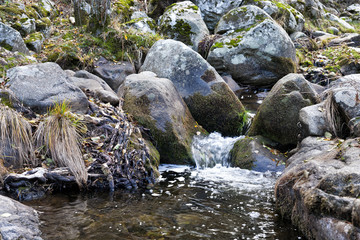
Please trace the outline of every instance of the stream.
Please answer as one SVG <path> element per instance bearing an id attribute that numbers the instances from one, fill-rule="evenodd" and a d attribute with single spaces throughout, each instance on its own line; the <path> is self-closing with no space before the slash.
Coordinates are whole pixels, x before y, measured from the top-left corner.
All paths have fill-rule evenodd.
<path id="1" fill-rule="evenodd" d="M 276 213 L 273 194 L 275 182 L 281 172 L 260 172 L 228 167 L 227 160 L 230 151 L 234 143 L 241 137 L 233 138 L 223 138 L 219 133 L 213 133 L 205 138 L 194 138 L 192 150 L 197 167 L 173 165 L 160 165 L 161 176 L 153 189 L 142 192 L 131 192 L 117 191 L 112 194 L 104 192 L 81 194 L 57 194 L 49 196 L 43 199 L 25 203 L 38 210 L 40 214 L 42 237 L 46 239 L 82 239 L 87 240 L 94 239 L 187 239 L 277 239 L 281 240 L 298 239 L 305 239 L 288 221 L 284 220 Z"/>

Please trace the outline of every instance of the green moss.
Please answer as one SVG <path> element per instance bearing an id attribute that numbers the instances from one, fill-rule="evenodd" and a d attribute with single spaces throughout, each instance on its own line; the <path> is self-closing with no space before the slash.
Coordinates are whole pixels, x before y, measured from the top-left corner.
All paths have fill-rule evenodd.
<path id="1" fill-rule="evenodd" d="M 173 26 L 170 25 L 169 22 L 165 22 L 165 24 L 162 24 L 161 31 L 162 32 L 165 34 L 166 34 L 173 38 L 186 44 L 187 45 L 193 45 L 191 39 L 191 35 L 194 34 L 191 30 L 191 26 L 187 22 L 182 19 L 178 19 L 180 20 L 177 20 L 175 25 Z"/>
<path id="2" fill-rule="evenodd" d="M 190 122 L 183 122 L 183 123 L 189 134 L 188 138 L 181 141 L 177 134 L 169 123 L 166 124 L 165 131 L 160 130 L 156 126 L 156 121 L 150 117 L 150 102 L 146 96 L 144 96 L 137 98 L 128 93 L 124 97 L 125 101 L 123 107 L 124 111 L 129 112 L 139 124 L 147 128 L 151 129 L 151 133 L 154 140 L 154 144 L 158 150 L 160 154 L 160 158 L 162 163 L 182 164 L 193 164 L 191 152 L 191 147 L 192 135 L 194 135 L 196 131 L 194 123 Z"/>
<path id="3" fill-rule="evenodd" d="M 43 40 L 44 38 L 43 34 L 42 34 L 38 32 L 34 33 L 33 33 L 28 36 L 25 40 L 24 42 L 27 44 L 34 42 L 38 40 Z"/>
<path id="4" fill-rule="evenodd" d="M 254 166 L 254 159 L 252 156 L 252 152 L 251 147 L 249 147 L 250 143 L 254 139 L 250 137 L 246 137 L 246 138 L 238 140 L 234 145 L 234 146 L 230 152 L 230 162 L 232 167 L 238 167 L 244 169 L 252 169 Z"/>
<path id="5" fill-rule="evenodd" d="M 204 127 L 208 132 L 212 132 L 217 131 L 221 133 L 226 136 L 237 136 L 244 130 L 239 127 L 244 123 L 241 115 L 245 110 L 240 102 L 225 83 L 218 83 L 211 86 L 213 93 L 206 96 L 197 93 L 192 96 L 188 97 L 185 101 L 189 107 L 190 112 L 200 125 Z M 215 105 L 218 108 L 214 108 Z"/>
<path id="6" fill-rule="evenodd" d="M 0 41 L 0 46 L 6 49 L 7 50 L 12 51 L 13 47 L 11 45 L 7 44 L 5 40 L 4 41 Z"/>
<path id="7" fill-rule="evenodd" d="M 122 16 L 122 21 L 125 22 L 129 21 L 131 16 L 132 12 L 130 9 L 134 4 L 134 0 L 117 0 L 111 5 L 113 6 L 113 10 L 118 14 Z"/>

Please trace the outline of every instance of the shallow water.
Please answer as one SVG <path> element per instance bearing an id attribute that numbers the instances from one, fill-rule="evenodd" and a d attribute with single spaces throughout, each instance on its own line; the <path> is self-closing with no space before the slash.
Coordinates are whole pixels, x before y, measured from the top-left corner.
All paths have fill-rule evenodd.
<path id="1" fill-rule="evenodd" d="M 269 172 L 264 173 L 237 168 L 228 167 L 227 160 L 231 148 L 238 138 L 223 138 L 219 133 L 212 133 L 206 138 L 198 137 L 194 139 L 192 148 L 193 154 L 198 165 L 195 169 L 187 166 L 165 165 L 160 165 L 161 176 L 153 189 L 142 192 L 124 192 L 118 191 L 114 194 L 100 193 L 68 195 L 60 194 L 49 196 L 46 199 L 25 203 L 40 211 L 41 227 L 44 239 L 100 239 L 104 240 L 111 239 L 249 239 L 302 239 L 300 233 L 286 221 L 282 220 L 275 212 L 273 193 L 276 179 L 281 173 Z"/>

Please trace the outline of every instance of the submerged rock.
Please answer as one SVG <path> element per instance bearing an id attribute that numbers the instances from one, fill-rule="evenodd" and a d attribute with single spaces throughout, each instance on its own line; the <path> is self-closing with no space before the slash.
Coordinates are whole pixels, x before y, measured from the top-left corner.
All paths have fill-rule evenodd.
<path id="1" fill-rule="evenodd" d="M 268 14 L 261 9 L 255 6 L 244 6 L 232 10 L 222 17 L 217 27 L 217 31 L 224 34 L 221 38 L 217 39 L 211 48 L 207 59 L 210 64 L 221 73 L 229 73 L 238 82 L 249 85 L 258 86 L 271 86 L 282 77 L 289 73 L 295 72 L 296 55 L 294 45 L 285 30 L 280 27 Z"/>
<path id="2" fill-rule="evenodd" d="M 250 136 L 258 135 L 262 135 L 285 146 L 288 145 L 296 145 L 299 139 L 299 128 L 298 124 L 299 120 L 299 111 L 304 107 L 318 103 L 317 94 L 310 83 L 300 74 L 289 74 L 278 81 L 273 87 L 259 108 L 254 119 L 251 127 L 249 133 Z"/>
<path id="3" fill-rule="evenodd" d="M 159 78 L 152 72 L 145 71 L 138 74 L 134 74 L 127 77 L 120 89 L 123 93 L 122 96 L 124 99 L 123 109 L 130 114 L 143 126 L 150 129 L 160 154 L 161 160 L 164 163 L 187 164 L 192 164 L 191 145 L 193 135 L 200 129 L 190 113 L 185 103 L 175 88 L 173 84 L 169 79 Z"/>
<path id="4" fill-rule="evenodd" d="M 38 217 L 38 213 L 33 209 L 7 197 L 0 195 L 0 239 L 6 240 L 21 239 L 28 239 L 41 240 L 41 232 L 39 229 L 40 222 Z"/>
<path id="5" fill-rule="evenodd" d="M 212 67 L 197 53 L 182 43 L 174 40 L 160 40 L 154 44 L 150 50 L 140 71 L 151 71 L 155 73 L 160 77 L 170 79 L 174 84 L 177 90 L 183 98 L 195 120 L 209 132 L 217 131 L 225 135 L 238 135 L 242 131 L 241 127 L 243 122 L 244 109 L 242 104 L 213 67 Z"/>
<path id="6" fill-rule="evenodd" d="M 87 113 L 89 104 L 86 95 L 81 90 L 81 89 L 70 83 L 66 74 L 57 63 L 44 63 L 17 67 L 9 69 L 7 72 L 7 76 L 9 79 L 7 86 L 13 91 L 15 95 L 24 105 L 29 107 L 34 111 L 40 113 L 45 113 L 51 107 L 55 105 L 55 103 L 60 103 L 63 101 L 67 101 L 73 112 Z"/>
<path id="7" fill-rule="evenodd" d="M 189 46 L 194 50 L 197 51 L 199 42 L 207 35 L 210 34 L 201 16 L 201 12 L 196 5 L 189 1 L 182 2 L 171 5 L 159 19 L 159 27 L 161 32 L 169 36 L 174 39 L 182 42 Z"/>
<path id="8" fill-rule="evenodd" d="M 360 207 L 360 201 L 358 198 L 360 194 L 359 174 L 360 168 L 359 156 L 360 152 L 359 143 L 359 139 L 350 139 L 344 142 L 337 140 L 330 141 L 321 139 L 314 137 L 308 137 L 303 140 L 300 145 L 300 149 L 297 153 L 287 160 L 287 166 L 284 173 L 276 182 L 275 190 L 276 204 L 282 216 L 290 221 L 310 239 L 360 239 L 360 223 L 359 219 Z"/>

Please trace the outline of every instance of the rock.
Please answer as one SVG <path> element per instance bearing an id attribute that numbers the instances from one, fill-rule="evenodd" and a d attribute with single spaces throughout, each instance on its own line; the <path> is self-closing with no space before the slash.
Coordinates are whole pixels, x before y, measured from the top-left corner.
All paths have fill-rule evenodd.
<path id="1" fill-rule="evenodd" d="M 312 34 L 313 37 L 316 38 L 326 35 L 327 35 L 329 34 L 323 31 L 317 30 L 318 31 L 313 31 Z"/>
<path id="2" fill-rule="evenodd" d="M 305 33 L 301 32 L 295 32 L 291 34 L 290 37 L 292 41 L 296 41 L 297 39 L 304 38 L 308 38 L 308 37 Z"/>
<path id="3" fill-rule="evenodd" d="M 48 62 L 39 64 L 15 67 L 8 70 L 6 75 L 9 79 L 7 86 L 13 91 L 15 95 L 24 105 L 29 107 L 34 111 L 40 113 L 44 113 L 57 102 L 68 101 L 72 111 L 82 113 L 87 113 L 89 104 L 86 95 L 77 87 L 69 83 L 66 73 L 55 63 Z"/>
<path id="4" fill-rule="evenodd" d="M 287 160 L 287 166 L 282 176 L 277 180 L 275 188 L 276 205 L 283 217 L 290 220 L 308 239 L 360 239 L 360 231 L 359 218 L 360 206 L 358 197 L 360 193 L 359 184 L 359 173 L 360 169 L 359 160 L 360 149 L 358 144 L 359 139 L 350 139 L 344 142 L 337 140 L 330 141 L 321 139 L 314 137 L 308 137 L 303 140 L 300 145 L 299 151 Z"/>
<path id="5" fill-rule="evenodd" d="M 24 37 L 29 34 L 34 33 L 36 29 L 35 19 L 31 18 L 29 18 L 24 14 L 23 13 L 22 17 L 19 22 L 19 26 L 20 27 L 16 28 L 21 34 Z"/>
<path id="6" fill-rule="evenodd" d="M 160 40 L 154 44 L 150 50 L 140 71 L 151 71 L 155 73 L 160 77 L 170 79 L 174 84 L 177 90 L 183 98 L 195 120 L 209 132 L 217 131 L 225 135 L 238 135 L 242 122 L 241 117 L 244 113 L 244 109 L 241 103 L 217 72 L 197 53 L 182 43 L 174 40 Z"/>
<path id="7" fill-rule="evenodd" d="M 339 31 L 340 32 L 338 28 L 334 27 L 330 27 L 327 29 L 328 33 L 335 35 L 339 35 Z"/>
<path id="8" fill-rule="evenodd" d="M 301 13 L 291 6 L 283 2 L 277 1 L 259 0 L 261 1 L 255 0 L 247 0 L 244 4 L 252 4 L 258 6 L 271 16 L 275 20 L 290 34 L 294 32 L 300 31 L 300 32 L 304 29 L 305 19 Z"/>
<path id="9" fill-rule="evenodd" d="M 39 229 L 40 222 L 38 217 L 38 213 L 33 209 L 7 197 L 0 195 L 0 239 L 6 240 L 19 239 L 28 239 L 41 240 L 41 232 Z"/>
<path id="10" fill-rule="evenodd" d="M 354 3 L 356 4 L 353 4 L 347 7 L 346 10 L 347 11 L 351 13 L 358 14 L 360 13 L 360 4 L 358 3 Z"/>
<path id="11" fill-rule="evenodd" d="M 222 77 L 227 84 L 233 92 L 235 92 L 241 89 L 239 85 L 234 81 L 230 75 L 226 75 L 228 76 L 222 76 Z"/>
<path id="12" fill-rule="evenodd" d="M 289 73 L 295 72 L 295 66 L 296 60 L 295 47 L 287 33 L 273 20 L 262 10 L 255 6 L 246 6 L 234 9 L 222 17 L 217 28 L 227 18 L 233 15 L 235 20 L 231 20 L 230 29 L 235 31 L 229 31 L 222 37 L 216 40 L 210 51 L 207 61 L 221 73 L 225 72 L 231 75 L 237 82 L 248 85 L 259 86 L 271 86 L 282 77 Z M 253 16 L 247 22 L 247 15 Z M 248 26 L 245 30 L 242 26 Z M 262 17 L 256 18 L 257 15 Z M 254 25 L 251 21 L 255 21 Z"/>
<path id="13" fill-rule="evenodd" d="M 155 34 L 156 26 L 156 24 L 154 20 L 146 15 L 146 13 L 140 11 L 136 11 L 131 15 L 131 19 L 127 24 L 127 25 L 139 31 L 148 33 Z"/>
<path id="14" fill-rule="evenodd" d="M 74 3 L 74 13 L 75 19 L 74 23 L 75 25 L 80 26 L 87 25 L 89 21 L 89 17 L 91 13 L 91 6 L 87 1 L 81 0 L 74 0 L 73 5 Z"/>
<path id="15" fill-rule="evenodd" d="M 355 28 L 351 25 L 342 19 L 331 13 L 327 13 L 323 16 L 326 18 L 332 21 L 336 22 L 342 26 L 344 28 L 348 30 L 355 30 Z"/>
<path id="16" fill-rule="evenodd" d="M 125 79 L 127 76 L 135 73 L 135 70 L 133 66 L 130 62 L 121 62 L 115 63 L 108 61 L 104 58 L 100 58 L 94 65 L 95 65 L 94 74 L 98 76 L 102 79 L 116 92 L 121 84 Z"/>
<path id="17" fill-rule="evenodd" d="M 273 171 L 283 171 L 285 166 L 281 163 L 286 161 L 284 157 L 278 151 L 277 154 L 273 153 L 264 145 L 263 140 L 260 136 L 256 137 L 248 137 L 238 140 L 230 152 L 230 161 L 232 167 L 238 167 L 244 169 L 248 169 L 260 172 Z"/>
<path id="18" fill-rule="evenodd" d="M 52 18 L 58 15 L 57 8 L 56 10 L 56 5 L 53 1 L 49 0 L 39 0 L 38 3 L 39 9 L 38 7 L 38 12 L 44 17 L 50 17 Z"/>
<path id="19" fill-rule="evenodd" d="M 119 99 L 117 95 L 108 85 L 105 81 L 95 75 L 92 74 L 84 70 L 80 70 L 80 71 L 75 72 L 74 77 L 70 77 L 71 83 L 78 87 L 85 93 L 89 91 L 93 92 L 98 99 L 105 103 L 109 103 L 113 105 L 114 106 L 118 106 L 119 104 Z"/>
<path id="20" fill-rule="evenodd" d="M 150 129 L 155 141 L 160 154 L 161 161 L 164 163 L 187 164 L 192 163 L 191 146 L 192 138 L 197 130 L 195 121 L 192 117 L 186 105 L 170 80 L 163 78 L 158 78 L 155 73 L 146 71 L 139 74 L 134 74 L 127 77 L 120 89 L 121 95 L 124 99 L 123 110 L 131 114 L 142 126 Z"/>
<path id="21" fill-rule="evenodd" d="M 199 7 L 204 20 L 209 30 L 212 31 L 215 29 L 216 25 L 222 16 L 229 11 L 234 8 L 238 7 L 242 4 L 243 0 L 236 0 L 232 1 L 222 0 L 193 0 L 194 4 Z"/>
<path id="22" fill-rule="evenodd" d="M 69 17 L 69 22 L 73 25 L 75 25 L 76 21 L 75 23 L 75 18 L 73 17 Z"/>
<path id="23" fill-rule="evenodd" d="M 314 19 L 321 18 L 325 12 L 326 7 L 323 5 L 321 1 L 317 0 L 306 0 L 302 1 L 292 0 L 284 0 L 283 2 L 287 3 L 288 4 L 300 12 L 304 15 L 311 19 Z"/>
<path id="24" fill-rule="evenodd" d="M 324 135 L 326 131 L 330 132 L 331 131 L 327 126 L 327 122 L 325 114 L 324 102 L 317 104 L 305 107 L 300 110 L 299 115 L 299 120 L 301 125 L 302 133 L 302 137 L 304 138 L 310 136 L 324 136 Z"/>
<path id="25" fill-rule="evenodd" d="M 29 51 L 26 46 L 22 38 L 20 33 L 14 29 L 0 22 L 0 45 L 8 50 L 13 51 L 17 51 L 25 54 L 29 54 Z"/>
<path id="26" fill-rule="evenodd" d="M 44 35 L 42 33 L 36 32 L 37 33 L 30 34 L 26 40 L 25 41 L 26 44 L 29 49 L 36 52 L 36 53 L 40 53 L 42 48 L 42 45 L 45 39 Z"/>
<path id="27" fill-rule="evenodd" d="M 284 146 L 292 146 L 297 144 L 299 131 L 298 126 L 300 109 L 318 102 L 317 94 L 310 83 L 300 74 L 289 74 L 278 81 L 273 87 L 258 109 L 250 129 L 249 134 L 250 136 L 261 135 L 279 143 Z"/>
<path id="28" fill-rule="evenodd" d="M 329 42 L 329 46 L 337 46 L 345 44 L 352 47 L 359 47 L 360 45 L 360 34 L 354 33 L 348 33 L 338 38 L 333 39 Z"/>
<path id="29" fill-rule="evenodd" d="M 159 28 L 161 32 L 176 40 L 180 41 L 184 43 L 189 46 L 191 46 L 193 50 L 197 51 L 199 42 L 207 35 L 209 35 L 209 31 L 206 26 L 205 22 L 202 20 L 201 13 L 197 6 L 189 1 L 183 1 L 185 2 L 176 3 L 170 6 L 159 19 Z"/>
<path id="30" fill-rule="evenodd" d="M 44 18 L 39 19 L 35 21 L 36 25 L 36 30 L 42 33 L 46 37 L 44 38 L 49 38 L 51 34 L 52 29 L 51 28 L 51 21 L 48 17 L 44 17 Z"/>

